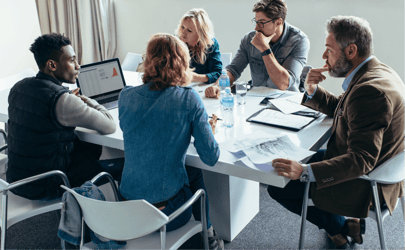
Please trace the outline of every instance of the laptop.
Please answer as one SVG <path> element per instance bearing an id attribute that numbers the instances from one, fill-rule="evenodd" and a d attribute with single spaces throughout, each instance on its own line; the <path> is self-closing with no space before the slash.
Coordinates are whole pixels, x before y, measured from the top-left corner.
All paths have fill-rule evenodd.
<path id="1" fill-rule="evenodd" d="M 107 109 L 112 109 L 118 107 L 118 98 L 121 91 L 126 85 L 123 75 L 120 63 L 118 58 L 113 58 L 115 59 L 111 59 L 99 62 L 83 65 L 81 66 L 80 73 L 77 80 L 77 85 L 80 89 L 80 94 L 84 95 L 92 99 L 96 100 L 99 104 L 103 105 Z"/>

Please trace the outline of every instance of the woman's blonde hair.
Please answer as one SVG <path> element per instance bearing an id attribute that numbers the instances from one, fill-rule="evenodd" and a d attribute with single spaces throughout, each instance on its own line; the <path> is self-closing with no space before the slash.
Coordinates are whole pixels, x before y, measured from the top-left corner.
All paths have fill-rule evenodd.
<path id="1" fill-rule="evenodd" d="M 162 90 L 171 86 L 175 86 L 179 85 L 182 86 L 186 85 L 191 81 L 192 75 L 189 66 L 190 57 L 188 49 L 185 43 L 175 36 L 168 34 L 159 33 L 152 36 L 147 46 L 146 56 L 144 62 L 144 74 L 142 78 L 144 83 L 153 82 L 150 88 L 152 90 Z"/>
<path id="2" fill-rule="evenodd" d="M 198 41 L 194 48 L 190 48 L 191 54 L 195 61 L 200 64 L 204 64 L 206 60 L 206 55 L 211 45 L 213 45 L 214 31 L 212 23 L 207 13 L 204 9 L 199 8 L 195 8 L 187 12 L 181 19 L 176 31 L 175 32 L 177 36 L 180 33 L 181 25 L 185 19 L 189 18 L 193 21 L 197 29 Z"/>

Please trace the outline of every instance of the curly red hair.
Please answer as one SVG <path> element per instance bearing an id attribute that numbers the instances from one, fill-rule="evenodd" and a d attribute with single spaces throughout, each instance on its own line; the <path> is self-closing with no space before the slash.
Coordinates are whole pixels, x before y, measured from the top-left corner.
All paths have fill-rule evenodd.
<path id="1" fill-rule="evenodd" d="M 147 46 L 146 57 L 144 63 L 144 74 L 142 79 L 144 83 L 153 82 L 150 88 L 152 90 L 162 90 L 171 86 L 184 86 L 190 83 L 192 78 L 191 71 L 189 68 L 189 64 L 190 58 L 187 46 L 178 38 L 172 35 L 160 33 L 152 36 Z"/>

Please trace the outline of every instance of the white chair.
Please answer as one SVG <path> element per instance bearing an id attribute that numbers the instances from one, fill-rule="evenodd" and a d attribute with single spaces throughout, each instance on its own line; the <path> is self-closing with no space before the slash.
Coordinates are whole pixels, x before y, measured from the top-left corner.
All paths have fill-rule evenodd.
<path id="1" fill-rule="evenodd" d="M 11 183 L 5 181 L 0 178 L 0 193 L 2 193 L 0 216 L 1 226 L 1 249 L 4 250 L 6 243 L 6 232 L 9 227 L 19 222 L 32 217 L 52 211 L 61 209 L 63 204 L 60 199 L 55 199 L 50 201 L 30 200 L 16 195 L 8 191 L 17 187 L 45 178 L 56 175 L 61 177 L 66 186 L 70 186 L 70 185 L 66 176 L 63 172 L 56 170 L 52 171 L 27 178 Z"/>
<path id="2" fill-rule="evenodd" d="M 129 52 L 128 52 L 123 62 L 122 66 L 122 70 L 129 71 L 136 71 L 139 65 L 142 61 L 143 60 L 141 55 Z"/>
<path id="3" fill-rule="evenodd" d="M 23 79 L 27 77 L 32 77 L 36 75 L 36 73 L 30 68 L 21 71 L 16 74 L 0 79 L 0 91 L 4 90 L 5 89 L 10 89 L 14 84 Z"/>
<path id="4" fill-rule="evenodd" d="M 100 201 L 82 196 L 71 189 L 61 185 L 61 187 L 68 191 L 75 197 L 81 208 L 84 221 L 92 231 L 105 238 L 112 240 L 123 241 L 127 241 L 126 249 L 177 249 L 187 240 L 197 233 L 203 232 L 203 239 L 204 249 L 208 249 L 208 240 L 206 220 L 205 199 L 205 194 L 204 190 L 200 189 L 182 206 L 170 215 L 167 216 L 151 204 L 144 200 L 134 200 L 119 202 Z M 201 196 L 202 222 L 191 220 L 184 226 L 176 230 L 170 232 L 166 232 L 166 225 L 183 212 L 194 203 L 199 200 Z M 82 226 L 82 236 L 81 249 L 94 249 L 98 247 L 93 242 L 83 244 L 84 235 L 84 231 Z M 109 181 L 113 190 L 117 189 L 114 182 Z M 104 174 L 110 175 L 102 172 L 99 176 Z M 91 181 L 94 183 L 96 177 Z"/>
<path id="5" fill-rule="evenodd" d="M 221 53 L 222 68 L 225 69 L 227 65 L 228 66 L 231 62 L 232 58 L 232 53 Z"/>
<path id="6" fill-rule="evenodd" d="M 366 180 L 370 182 L 372 188 L 374 204 L 374 208 L 369 211 L 369 217 L 376 220 L 380 239 L 381 249 L 386 249 L 384 234 L 382 224 L 384 219 L 390 213 L 386 205 L 381 206 L 379 200 L 377 187 L 377 183 L 384 184 L 393 184 L 398 183 L 405 180 L 405 162 L 404 158 L 405 152 L 401 152 L 374 169 L 373 171 L 366 175 L 359 178 Z M 307 210 L 308 205 L 313 205 L 312 200 L 308 198 L 310 183 L 311 182 L 307 182 L 305 187 L 301 217 L 301 227 L 299 245 L 299 249 L 303 249 L 303 245 L 305 238 L 305 229 Z M 402 209 L 405 222 L 405 195 L 398 199 L 401 200 L 402 205 Z M 399 202 L 397 201 L 395 209 Z"/>

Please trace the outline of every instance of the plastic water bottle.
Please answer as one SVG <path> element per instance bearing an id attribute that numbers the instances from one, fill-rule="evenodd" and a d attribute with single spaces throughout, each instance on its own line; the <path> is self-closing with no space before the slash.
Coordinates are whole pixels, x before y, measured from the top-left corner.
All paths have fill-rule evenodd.
<path id="1" fill-rule="evenodd" d="M 221 96 L 226 93 L 225 92 L 226 87 L 230 87 L 230 80 L 227 74 L 225 68 L 224 70 L 223 68 L 222 73 L 219 79 L 219 87 Z M 222 103 L 222 98 L 220 99 L 221 101 Z"/>
<path id="2" fill-rule="evenodd" d="M 221 96 L 221 101 L 222 99 L 221 106 L 222 114 L 223 118 L 223 122 L 224 126 L 229 127 L 233 127 L 234 123 L 234 111 L 233 113 L 234 105 L 234 98 L 231 92 L 231 91 L 230 87 L 226 87 L 228 88 L 225 88 L 224 95 Z"/>

